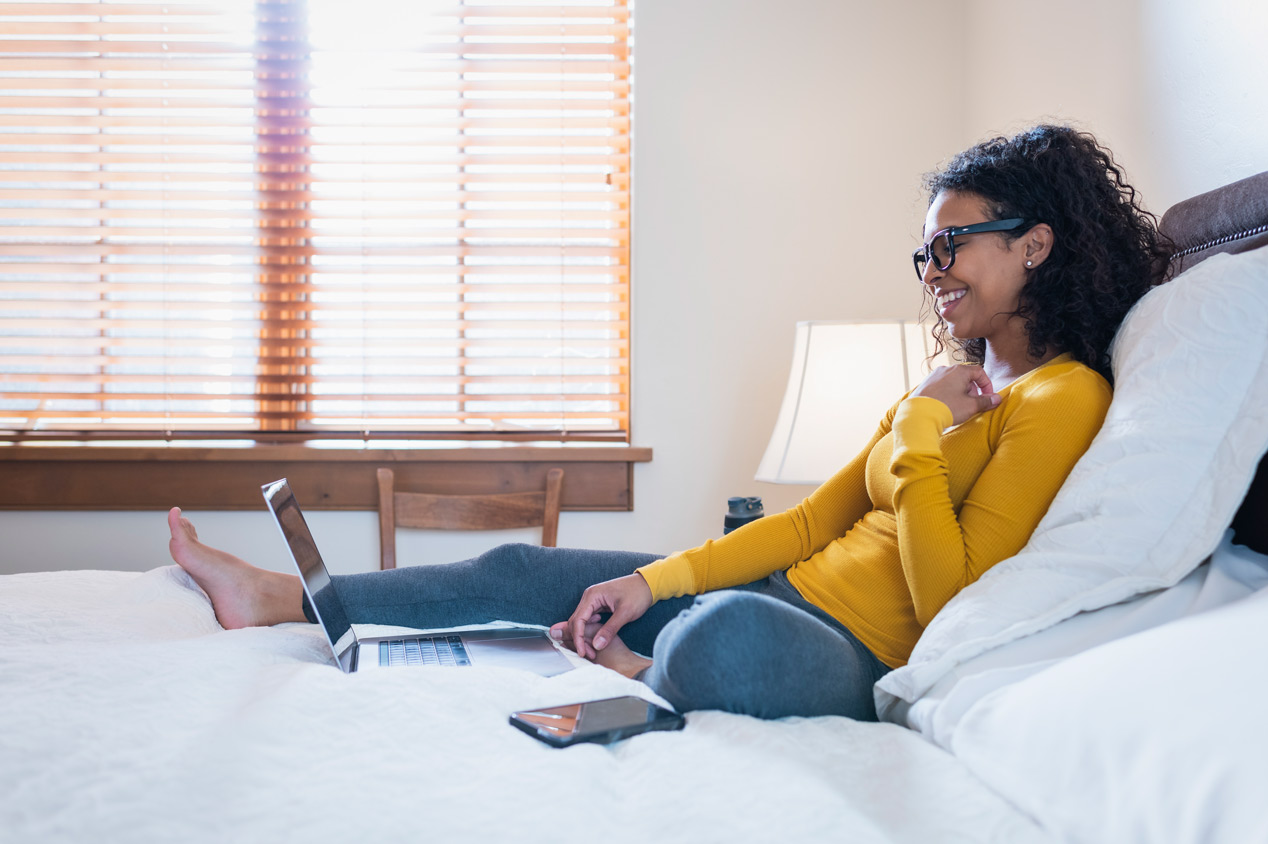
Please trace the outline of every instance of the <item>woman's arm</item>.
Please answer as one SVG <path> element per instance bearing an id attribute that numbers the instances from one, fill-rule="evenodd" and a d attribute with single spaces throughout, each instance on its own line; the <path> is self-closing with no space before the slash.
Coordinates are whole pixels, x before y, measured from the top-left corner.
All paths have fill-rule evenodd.
<path id="1" fill-rule="evenodd" d="M 888 411 L 869 441 L 856 457 L 793 509 L 756 520 L 716 540 L 709 540 L 699 547 L 672 555 L 638 570 L 650 587 L 655 600 L 735 586 L 759 580 L 809 557 L 846 533 L 872 506 L 865 487 L 865 473 L 868 456 L 875 445 L 889 430 L 898 404 Z"/>
<path id="2" fill-rule="evenodd" d="M 915 397 L 903 402 L 894 418 L 894 448 L 891 469 L 895 476 L 894 501 L 901 561 L 919 623 L 924 626 L 957 593 L 998 562 L 1017 553 L 1025 545 L 1076 462 L 1086 450 L 1102 424 L 1111 397 L 1108 385 L 1090 369 L 1079 368 L 1049 379 L 1030 390 L 1012 393 L 995 412 L 1005 415 L 995 450 L 957 513 L 950 498 L 947 462 L 941 447 L 942 430 L 952 421 L 948 407 L 933 398 Z"/>
<path id="3" fill-rule="evenodd" d="M 712 540 L 697 548 L 681 552 L 638 569 L 631 575 L 590 586 L 584 593 L 570 619 L 552 627 L 552 634 L 562 639 L 567 634 L 578 654 L 593 660 L 625 624 L 640 617 L 657 600 L 752 582 L 806 558 L 846 532 L 871 506 L 864 483 L 865 464 L 873 447 L 889 430 L 897 404 L 888 413 L 865 448 L 854 459 L 794 509 L 752 522 L 716 541 Z M 585 639 L 586 626 L 599 621 L 603 612 L 611 615 L 595 634 L 592 643 Z"/>

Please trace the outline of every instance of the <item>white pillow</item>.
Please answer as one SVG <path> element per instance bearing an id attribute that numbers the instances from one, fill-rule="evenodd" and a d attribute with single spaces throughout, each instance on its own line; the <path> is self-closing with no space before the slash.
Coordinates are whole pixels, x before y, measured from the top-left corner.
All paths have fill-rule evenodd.
<path id="1" fill-rule="evenodd" d="M 1174 585 L 1214 550 L 1248 488 L 1255 468 L 1268 443 L 1268 248 L 1237 255 L 1216 255 L 1144 296 L 1126 317 L 1112 349 L 1116 392 L 1102 429 L 1072 473 L 1021 553 L 1000 563 L 950 601 L 928 626 L 906 666 L 887 674 L 875 687 L 879 715 L 926 732 L 928 725 L 909 719 L 911 705 L 953 668 L 978 654 L 1044 629 L 1079 612 L 1108 606 L 1138 594 Z"/>
<path id="2" fill-rule="evenodd" d="M 1268 664 L 1263 651 L 1268 638 L 1268 589 L 1242 600 L 1089 650 L 980 700 L 962 719 L 950 749 L 978 776 L 1064 841 L 1189 844 L 1239 844 L 1268 841 L 1268 720 L 1263 713 L 1268 696 Z"/>

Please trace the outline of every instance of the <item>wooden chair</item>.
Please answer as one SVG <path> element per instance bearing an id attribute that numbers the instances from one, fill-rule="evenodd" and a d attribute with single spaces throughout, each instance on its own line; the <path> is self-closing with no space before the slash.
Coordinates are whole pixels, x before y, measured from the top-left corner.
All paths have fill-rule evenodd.
<path id="1" fill-rule="evenodd" d="M 396 491 L 393 469 L 379 468 L 377 472 L 379 495 L 379 510 L 381 569 L 396 568 L 396 547 L 395 536 L 397 527 L 452 530 L 492 530 L 542 526 L 542 546 L 555 547 L 560 508 L 563 468 L 551 468 L 547 473 L 545 491 L 475 495 L 442 495 Z"/>

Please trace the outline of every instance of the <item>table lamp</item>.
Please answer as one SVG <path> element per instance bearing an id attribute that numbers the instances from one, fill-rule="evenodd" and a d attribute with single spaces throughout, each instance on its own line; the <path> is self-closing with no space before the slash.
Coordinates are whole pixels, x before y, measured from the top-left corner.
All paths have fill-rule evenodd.
<path id="1" fill-rule="evenodd" d="M 924 363 L 934 349 L 929 327 L 917 322 L 896 320 L 883 322 L 807 321 L 797 323 L 793 359 L 787 388 L 772 435 L 754 479 L 770 483 L 818 485 L 855 457 L 871 438 L 884 414 L 907 391 L 915 387 L 934 366 L 948 364 L 945 353 L 929 364 Z"/>

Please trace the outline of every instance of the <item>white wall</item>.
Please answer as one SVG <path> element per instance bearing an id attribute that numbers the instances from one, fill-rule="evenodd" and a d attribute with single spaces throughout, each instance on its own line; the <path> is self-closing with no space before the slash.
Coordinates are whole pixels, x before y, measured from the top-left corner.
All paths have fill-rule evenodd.
<path id="1" fill-rule="evenodd" d="M 1143 134 L 1148 140 L 1142 154 L 1147 166 L 1151 193 L 1157 196 L 1160 210 L 1185 198 L 1268 169 L 1268 109 L 1265 105 L 1265 84 L 1268 80 L 1268 4 L 1261 0 L 1208 0 L 1198 3 L 1181 0 L 1152 0 L 1144 4 L 1140 23 L 1145 84 L 1141 93 Z"/>
<path id="2" fill-rule="evenodd" d="M 1264 84 L 1268 77 L 1268 4 L 1261 0 L 1064 0 L 1060 3 L 967 0 L 965 21 L 969 46 L 960 101 L 967 117 L 963 144 L 1042 121 L 1073 123 L 1089 130 L 1110 147 L 1151 210 L 1159 215 L 1177 201 L 1268 169 L 1268 109 L 1264 105 Z"/>
<path id="3" fill-rule="evenodd" d="M 991 135 L 1008 134 L 1040 122 L 1071 124 L 1090 131 L 1113 152 L 1132 180 L 1144 176 L 1141 152 L 1146 145 L 1144 106 L 1140 96 L 1146 71 L 1142 61 L 1141 0 L 1064 0 L 1060 3 L 971 0 L 967 4 L 965 23 L 973 49 L 966 51 L 966 67 L 959 98 L 963 112 L 964 146 Z"/>
<path id="4" fill-rule="evenodd" d="M 1268 168 L 1268 111 L 1259 105 L 1268 59 L 1259 42 L 1268 26 L 1263 0 L 1009 3 L 998 0 L 886 3 L 857 0 L 640 0 L 637 9 L 633 281 L 633 440 L 655 449 L 655 460 L 635 468 L 635 512 L 563 514 L 560 544 L 668 552 L 719 534 L 727 495 L 761 494 L 769 511 L 794 504 L 808 489 L 755 483 L 752 478 L 774 421 L 791 358 L 794 323 L 799 320 L 911 316 L 919 302 L 908 261 L 923 211 L 918 176 L 977 138 L 1043 119 L 1076 120 L 1111 145 L 1155 212 L 1186 196 Z M 162 513 L 7 513 L 0 513 L 0 572 L 77 568 L 145 569 L 168 562 Z M 374 514 L 315 512 L 309 520 L 334 570 L 367 570 L 378 565 Z M 262 512 L 193 514 L 204 538 L 267 565 L 281 567 L 280 542 Z M 431 535 L 402 537 L 401 557 L 422 560 L 458 559 L 490 543 L 486 537 Z M 532 532 L 513 532 L 493 540 L 532 539 Z"/>

